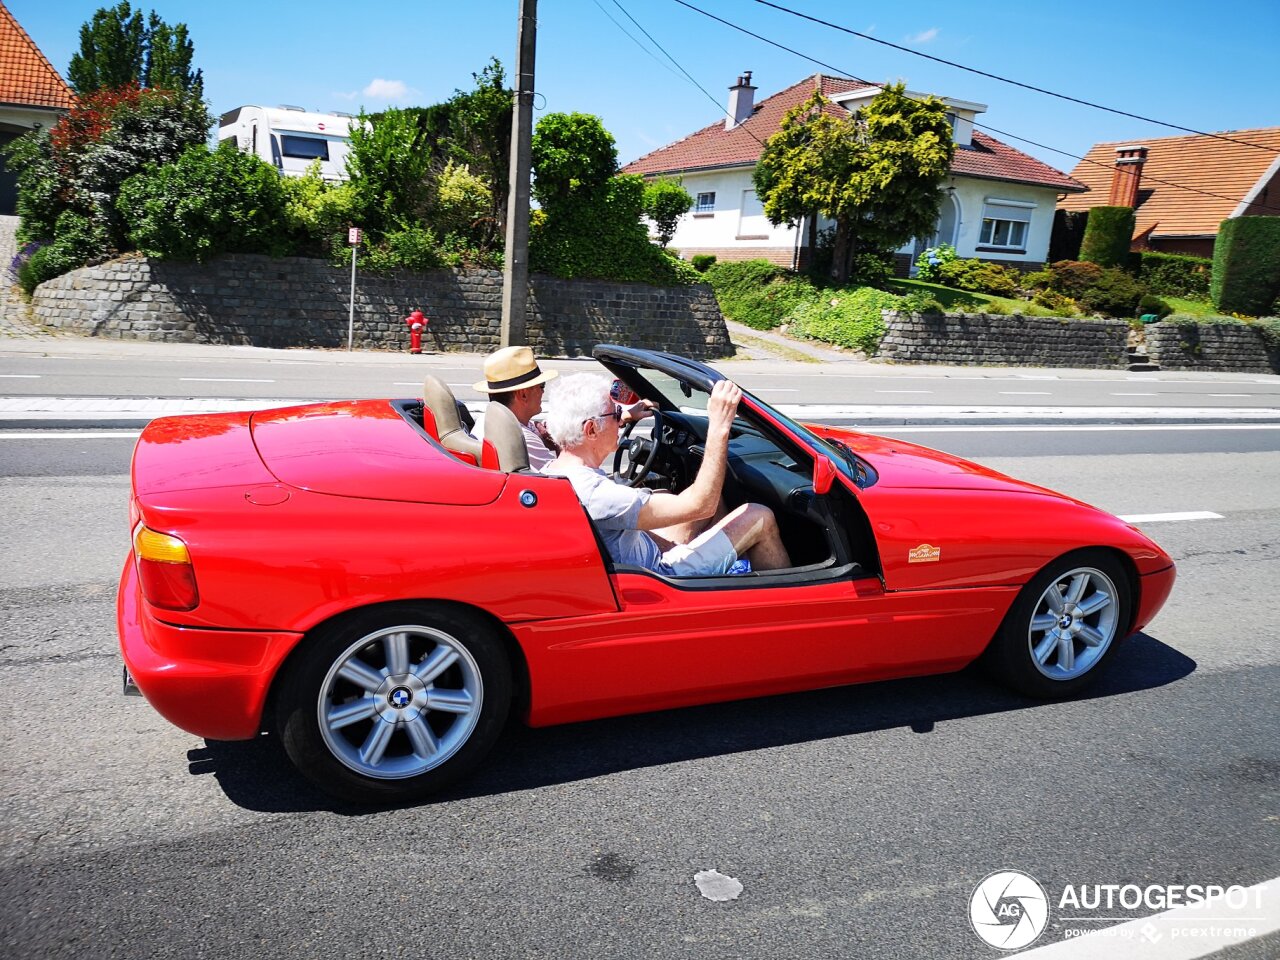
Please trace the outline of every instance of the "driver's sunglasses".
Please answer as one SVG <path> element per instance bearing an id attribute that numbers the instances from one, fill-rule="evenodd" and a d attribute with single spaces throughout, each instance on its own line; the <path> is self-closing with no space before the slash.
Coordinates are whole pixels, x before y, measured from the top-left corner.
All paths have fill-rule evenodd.
<path id="1" fill-rule="evenodd" d="M 592 418 L 592 420 L 601 419 L 615 418 L 620 422 L 623 412 L 622 406 L 615 404 L 612 411 L 599 414 Z"/>

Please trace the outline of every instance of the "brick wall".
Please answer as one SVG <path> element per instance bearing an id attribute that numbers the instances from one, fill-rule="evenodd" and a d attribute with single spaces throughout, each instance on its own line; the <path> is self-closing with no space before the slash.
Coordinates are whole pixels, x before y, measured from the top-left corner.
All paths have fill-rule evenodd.
<path id="1" fill-rule="evenodd" d="M 271 347 L 340 347 L 347 343 L 350 272 L 317 260 L 233 255 L 202 265 L 159 261 L 133 256 L 71 272 L 40 285 L 33 299 L 34 316 L 51 327 L 107 338 L 252 345 Z M 642 284 L 569 281 L 537 275 L 532 278 L 527 317 L 529 344 L 545 355 L 589 355 L 592 346 L 604 342 L 663 349 L 698 358 L 731 356 L 732 349 L 723 318 L 709 286 L 655 287 Z M 492 270 L 438 270 L 357 277 L 354 342 L 363 348 L 407 350 L 408 330 L 402 319 L 417 306 L 431 319 L 423 347 L 431 351 L 489 352 L 499 345 L 502 275 Z"/>
<path id="2" fill-rule="evenodd" d="M 1187 370 L 1215 370 L 1270 373 L 1280 372 L 1280 350 L 1275 343 L 1268 340 L 1260 327 L 1248 324 L 1186 324 L 1163 322 L 1146 326 L 1147 354 L 1164 369 Z"/>
<path id="3" fill-rule="evenodd" d="M 884 311 L 887 328 L 878 357 L 900 363 L 930 363 L 964 365 L 1011 365 L 1090 368 L 1123 368 L 1127 363 L 1126 342 L 1129 325 L 1121 320 L 1091 320 L 976 314 L 910 314 Z"/>

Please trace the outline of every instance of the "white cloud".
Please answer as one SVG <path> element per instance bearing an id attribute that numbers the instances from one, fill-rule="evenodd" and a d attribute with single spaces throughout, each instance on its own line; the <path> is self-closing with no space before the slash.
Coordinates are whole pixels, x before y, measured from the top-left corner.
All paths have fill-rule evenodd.
<path id="1" fill-rule="evenodd" d="M 393 102 L 406 99 L 409 93 L 409 89 L 404 82 L 397 80 L 387 80 L 380 78 L 374 78 L 362 91 L 366 97 Z"/>
<path id="2" fill-rule="evenodd" d="M 353 91 L 351 92 L 336 92 L 331 95 L 337 99 L 349 102 L 354 101 L 359 96 L 358 92 Z"/>
<path id="3" fill-rule="evenodd" d="M 924 44 L 933 40 L 939 35 L 939 29 L 935 27 L 923 31 L 907 38 L 908 42 Z"/>

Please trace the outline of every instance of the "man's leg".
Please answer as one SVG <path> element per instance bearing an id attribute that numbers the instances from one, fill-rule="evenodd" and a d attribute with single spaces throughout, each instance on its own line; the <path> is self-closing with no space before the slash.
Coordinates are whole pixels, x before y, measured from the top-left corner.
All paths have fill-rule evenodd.
<path id="1" fill-rule="evenodd" d="M 760 504 L 748 503 L 740 506 L 729 513 L 712 528 L 722 530 L 730 539 L 739 557 L 750 559 L 753 570 L 770 570 L 786 568 L 792 566 L 788 551 L 781 539 L 777 522 L 772 510 Z"/>

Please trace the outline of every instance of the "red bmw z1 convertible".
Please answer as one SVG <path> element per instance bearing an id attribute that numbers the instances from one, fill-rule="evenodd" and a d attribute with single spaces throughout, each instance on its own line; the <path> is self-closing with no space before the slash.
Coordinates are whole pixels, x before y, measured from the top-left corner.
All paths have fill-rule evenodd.
<path id="1" fill-rule="evenodd" d="M 1170 594 L 1176 572 L 1169 556 L 1138 529 L 1082 502 L 921 446 L 842 429 L 802 425 L 745 393 L 732 432 L 723 498 L 729 506 L 752 500 L 773 508 L 795 567 L 764 573 L 680 580 L 612 563 L 567 480 L 529 472 L 518 425 L 505 408 L 491 404 L 483 442 L 469 436 L 448 387 L 428 376 L 422 399 L 331 402 L 258 412 L 164 418 L 142 433 L 132 463 L 132 551 L 124 566 L 118 596 L 118 627 L 127 678 L 167 720 L 199 737 L 234 741 L 272 730 L 300 771 L 325 790 L 352 801 L 400 802 L 425 796 L 464 775 L 489 752 L 513 709 L 537 726 L 860 682 L 957 671 L 981 656 L 1016 689 L 1035 698 L 1072 695 L 1101 672 L 1123 638 L 1147 626 Z M 701 459 L 709 391 L 721 375 L 703 364 L 660 352 L 601 345 L 593 355 L 627 387 L 657 405 L 650 437 L 627 431 L 612 466 L 622 481 L 676 492 L 692 481 Z"/>

